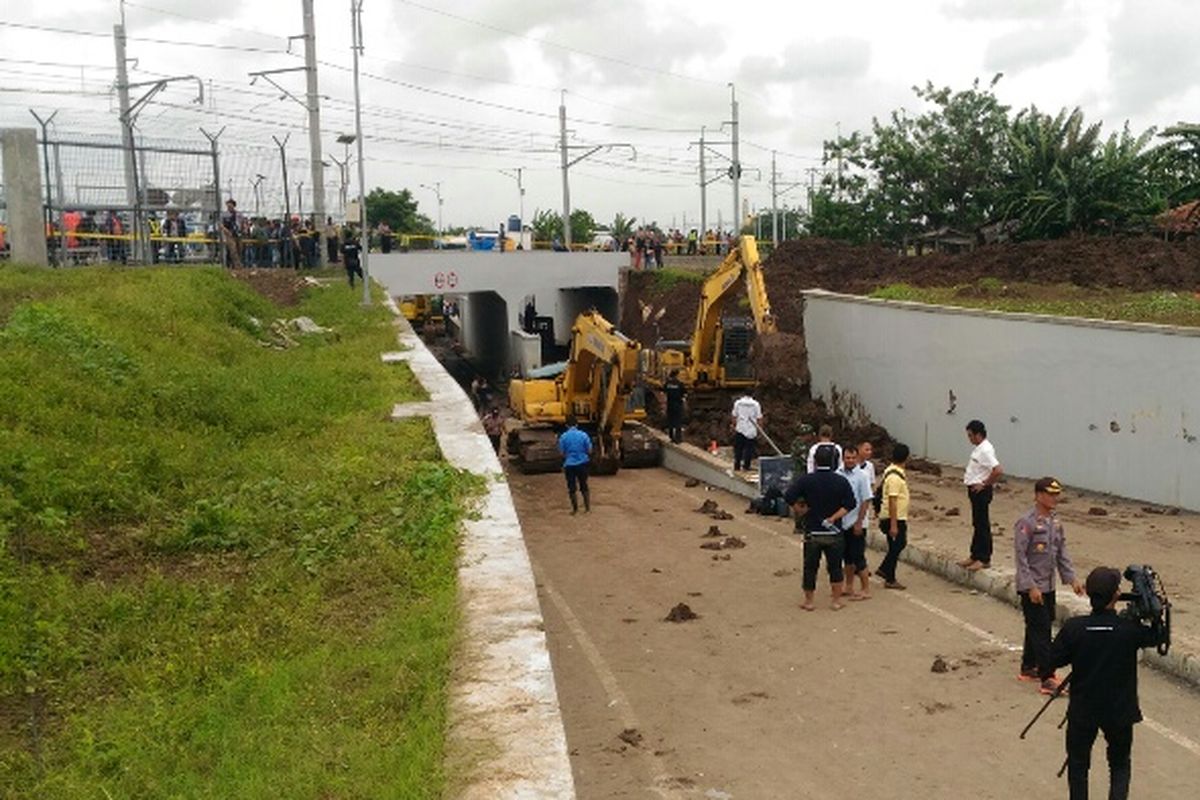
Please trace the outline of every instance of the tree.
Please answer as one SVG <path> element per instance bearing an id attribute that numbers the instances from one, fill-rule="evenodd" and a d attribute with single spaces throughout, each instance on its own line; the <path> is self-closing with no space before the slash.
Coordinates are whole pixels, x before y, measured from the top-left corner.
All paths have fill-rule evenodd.
<path id="1" fill-rule="evenodd" d="M 586 246 L 592 242 L 597 225 L 593 216 L 590 212 L 582 209 L 576 209 L 571 212 L 570 222 L 572 242 L 574 246 Z"/>
<path id="2" fill-rule="evenodd" d="M 622 242 L 632 236 L 635 230 L 636 221 L 636 217 L 626 217 L 623 213 L 617 212 L 610 227 L 610 233 L 617 241 Z"/>
<path id="3" fill-rule="evenodd" d="M 1086 125 L 1081 109 L 1061 110 L 1054 118 L 1032 106 L 1018 114 L 1011 124 L 1007 151 L 1006 178 L 1000 210 L 1002 219 L 1016 221 L 1015 236 L 1024 239 L 1053 238 L 1073 233 L 1092 232 L 1142 221 L 1166 207 L 1162 193 L 1151 191 L 1147 178 L 1149 155 L 1146 148 L 1154 130 L 1133 137 L 1128 128 L 1102 142 L 1100 123 Z"/>
<path id="4" fill-rule="evenodd" d="M 366 196 L 368 224 L 373 227 L 385 220 L 395 233 L 432 235 L 436 232 L 432 221 L 423 214 L 418 213 L 418 205 L 408 189 L 404 189 L 399 192 L 390 191 L 377 187 Z"/>
<path id="5" fill-rule="evenodd" d="M 563 241 L 563 229 L 561 213 L 548 209 L 536 211 L 532 219 L 531 226 L 535 242 L 549 243 L 555 240 Z M 573 245 L 585 245 L 591 242 L 597 225 L 591 213 L 581 209 L 574 209 L 571 214 L 571 235 Z"/>
<path id="6" fill-rule="evenodd" d="M 561 214 L 550 209 L 535 211 L 530 224 L 536 248 L 539 244 L 543 248 L 556 239 L 562 240 L 563 231 Z"/>

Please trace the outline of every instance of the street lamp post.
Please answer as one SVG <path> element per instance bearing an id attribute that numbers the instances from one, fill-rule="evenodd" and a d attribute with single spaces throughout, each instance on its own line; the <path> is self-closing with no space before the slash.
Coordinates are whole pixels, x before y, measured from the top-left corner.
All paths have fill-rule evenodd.
<path id="1" fill-rule="evenodd" d="M 363 0 L 351 0 L 352 38 L 355 110 L 355 136 L 357 145 L 359 196 L 361 263 L 363 270 L 363 305 L 370 305 L 369 238 L 367 231 L 367 218 L 365 199 L 365 172 L 364 168 L 359 65 L 359 57 L 363 49 L 363 42 L 361 16 Z"/>
<path id="2" fill-rule="evenodd" d="M 438 207 L 438 224 L 437 228 L 438 238 L 438 249 L 440 249 L 442 244 L 441 240 L 443 235 L 442 216 L 443 199 L 440 188 L 441 183 L 436 181 L 434 185 L 420 184 L 421 187 L 434 192 L 436 196 Z"/>

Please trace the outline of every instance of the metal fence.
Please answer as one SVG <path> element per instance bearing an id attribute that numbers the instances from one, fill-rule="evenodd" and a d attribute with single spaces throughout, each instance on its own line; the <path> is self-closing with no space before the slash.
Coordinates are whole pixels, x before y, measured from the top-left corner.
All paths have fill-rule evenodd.
<path id="1" fill-rule="evenodd" d="M 219 157 L 215 145 L 206 149 L 137 144 L 128 148 L 119 143 L 82 138 L 40 139 L 47 241 L 51 262 L 59 266 L 102 262 L 119 263 L 152 263 L 220 260 L 218 233 L 220 206 Z"/>

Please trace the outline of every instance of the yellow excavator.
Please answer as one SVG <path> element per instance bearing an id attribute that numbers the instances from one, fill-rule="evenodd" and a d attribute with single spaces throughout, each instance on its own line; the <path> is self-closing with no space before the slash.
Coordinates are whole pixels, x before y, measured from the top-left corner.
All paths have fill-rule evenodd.
<path id="1" fill-rule="evenodd" d="M 641 371 L 647 383 L 657 388 L 662 386 L 673 371 L 678 370 L 680 381 L 689 389 L 695 402 L 706 391 L 752 387 L 757 384 L 751 361 L 751 347 L 756 336 L 777 332 L 776 323 L 772 315 L 756 241 L 753 236 L 741 236 L 717 270 L 705 280 L 702 286 L 694 331 L 691 340 L 663 340 L 641 353 Z M 745 285 L 751 313 L 751 317 L 727 313 L 728 301 L 734 294 L 740 279 Z"/>
<path id="2" fill-rule="evenodd" d="M 657 466 L 661 457 L 661 444 L 639 420 L 645 419 L 644 396 L 638 373 L 640 345 L 617 331 L 600 313 L 594 310 L 580 314 L 573 325 L 569 359 L 565 364 L 544 368 L 536 376 L 509 382 L 509 403 L 512 413 L 506 440 L 507 451 L 522 473 L 553 472 L 561 468 L 562 459 L 557 449 L 557 433 L 566 422 L 568 413 L 573 413 L 579 424 L 593 438 L 592 471 L 596 474 L 613 474 L 622 466 L 631 468 Z"/>
<path id="3" fill-rule="evenodd" d="M 424 295 L 406 295 L 401 298 L 399 305 L 402 315 L 411 323 L 418 326 L 428 323 L 435 324 L 442 324 L 443 320 L 441 298 Z"/>

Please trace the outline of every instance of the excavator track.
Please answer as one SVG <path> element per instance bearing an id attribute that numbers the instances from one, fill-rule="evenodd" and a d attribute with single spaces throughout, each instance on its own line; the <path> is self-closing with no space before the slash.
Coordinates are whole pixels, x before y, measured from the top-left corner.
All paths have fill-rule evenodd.
<path id="1" fill-rule="evenodd" d="M 616 474 L 621 468 L 646 468 L 658 466 L 661 462 L 661 444 L 646 426 L 635 424 L 625 426 L 622 430 L 619 456 L 611 447 L 604 453 L 593 436 L 594 448 L 591 463 L 591 474 L 603 476 Z M 509 431 L 505 447 L 511 461 L 523 474 L 539 474 L 556 472 L 562 469 L 562 457 L 557 448 L 557 436 L 553 430 L 523 428 Z"/>

